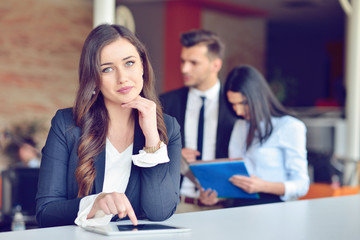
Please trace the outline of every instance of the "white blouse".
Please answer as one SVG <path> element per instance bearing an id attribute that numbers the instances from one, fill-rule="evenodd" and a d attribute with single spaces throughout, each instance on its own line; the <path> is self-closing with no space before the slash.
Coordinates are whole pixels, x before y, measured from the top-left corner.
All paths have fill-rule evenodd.
<path id="1" fill-rule="evenodd" d="M 284 201 L 298 198 L 306 194 L 308 190 L 310 181 L 308 176 L 306 142 L 306 126 L 299 120 L 290 116 L 285 116 L 278 118 L 272 118 L 273 131 L 270 137 L 261 145 L 255 141 L 247 151 L 246 148 L 246 140 L 250 123 L 244 120 L 239 120 L 235 123 L 229 145 L 229 158 L 243 158 L 248 171 L 250 175 L 254 175 L 266 181 L 273 182 L 282 182 L 285 186 L 285 194 L 279 197 Z"/>
<path id="2" fill-rule="evenodd" d="M 101 193 L 110 193 L 112 192 L 125 193 L 130 177 L 132 162 L 139 167 L 152 167 L 158 164 L 168 162 L 170 161 L 167 151 L 167 146 L 162 142 L 159 149 L 154 153 L 147 153 L 141 149 L 137 155 L 132 155 L 133 149 L 133 144 L 132 144 L 120 154 L 117 150 L 111 143 L 109 139 L 106 139 L 105 160 L 105 168 L 103 190 Z M 113 216 L 112 214 L 106 215 L 101 209 L 96 213 L 94 217 L 90 219 L 86 219 L 97 197 L 100 193 L 87 196 L 81 199 L 77 218 L 75 219 L 75 223 L 80 226 L 89 226 L 104 225 L 110 222 Z"/>

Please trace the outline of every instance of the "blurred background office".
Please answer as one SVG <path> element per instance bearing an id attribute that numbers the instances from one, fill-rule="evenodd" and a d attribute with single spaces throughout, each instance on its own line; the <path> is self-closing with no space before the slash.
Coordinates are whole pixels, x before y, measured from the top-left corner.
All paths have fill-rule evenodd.
<path id="1" fill-rule="evenodd" d="M 182 86 L 181 74 L 179 70 L 181 46 L 179 40 L 180 33 L 195 28 L 204 28 L 218 33 L 224 40 L 227 46 L 224 64 L 219 77 L 223 82 L 227 74 L 235 65 L 246 64 L 254 66 L 265 75 L 280 101 L 297 112 L 308 128 L 308 146 L 311 177 L 313 182 L 348 184 L 357 180 L 357 168 L 352 168 L 348 177 L 344 180 L 343 174 L 347 150 L 346 142 L 348 131 L 346 127 L 345 109 L 346 105 L 345 62 L 349 19 L 343 9 L 339 0 L 88 0 L 26 0 L 13 0 L 0 2 L 0 136 L 1 141 L 0 170 L 6 170 L 14 160 L 4 151 L 8 143 L 7 133 L 18 126 L 36 122 L 42 126 L 32 133 L 30 137 L 36 140 L 38 149 L 41 149 L 50 126 L 50 119 L 58 108 L 68 107 L 73 104 L 78 83 L 77 76 L 77 66 L 83 41 L 96 23 L 97 17 L 106 17 L 114 23 L 123 24 L 134 31 L 145 44 L 149 51 L 157 79 L 156 88 L 159 94 Z M 352 5 L 359 0 L 351 0 Z"/>

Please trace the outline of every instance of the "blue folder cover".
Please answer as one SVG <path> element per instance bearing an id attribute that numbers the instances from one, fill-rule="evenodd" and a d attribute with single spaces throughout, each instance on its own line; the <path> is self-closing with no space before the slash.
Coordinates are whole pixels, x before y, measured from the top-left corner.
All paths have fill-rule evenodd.
<path id="1" fill-rule="evenodd" d="M 219 198 L 235 198 L 258 199 L 259 195 L 255 193 L 253 194 L 248 193 L 237 187 L 232 184 L 229 180 L 230 177 L 234 175 L 242 175 L 249 176 L 247 170 L 243 161 L 238 161 L 231 160 L 227 161 L 213 161 L 209 162 L 205 161 L 197 162 L 189 164 L 191 170 L 200 183 L 200 184 L 205 190 L 209 189 L 216 190 Z"/>

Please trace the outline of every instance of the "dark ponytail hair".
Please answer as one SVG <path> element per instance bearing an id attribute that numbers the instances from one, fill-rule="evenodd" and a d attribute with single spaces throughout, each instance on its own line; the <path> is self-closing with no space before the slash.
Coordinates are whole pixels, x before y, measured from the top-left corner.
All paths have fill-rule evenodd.
<path id="1" fill-rule="evenodd" d="M 273 130 L 273 126 L 271 120 L 272 117 L 280 117 L 286 115 L 290 115 L 288 112 L 273 94 L 268 84 L 260 72 L 251 66 L 243 65 L 236 67 L 228 74 L 224 88 L 226 101 L 229 108 L 230 108 L 234 115 L 236 115 L 232 107 L 232 104 L 227 100 L 226 93 L 229 91 L 241 93 L 242 95 L 246 97 L 248 103 L 250 119 L 249 121 L 250 125 L 249 131 L 247 137 L 247 150 L 253 142 L 255 135 L 259 140 L 261 144 L 269 138 Z M 263 129 L 260 124 L 265 124 Z"/>

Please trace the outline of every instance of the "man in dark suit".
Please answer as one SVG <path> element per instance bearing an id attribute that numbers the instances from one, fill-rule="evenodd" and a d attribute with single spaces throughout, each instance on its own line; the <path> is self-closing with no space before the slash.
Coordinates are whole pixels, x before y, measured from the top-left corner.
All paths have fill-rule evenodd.
<path id="1" fill-rule="evenodd" d="M 220 38 L 215 33 L 204 30 L 194 30 L 181 34 L 181 41 L 182 46 L 181 55 L 181 70 L 185 87 L 171 91 L 161 95 L 160 98 L 164 108 L 164 112 L 175 117 L 181 126 L 182 144 L 182 156 L 189 162 L 197 160 L 211 160 L 217 158 L 228 158 L 228 145 L 235 119 L 226 106 L 223 90 L 219 79 L 218 74 L 222 66 L 222 61 L 224 53 L 224 45 Z M 209 189 L 205 191 L 196 189 L 194 185 L 188 178 L 184 177 L 181 188 L 182 201 L 190 203 L 201 203 L 195 205 L 206 205 L 210 206 L 218 203 L 217 193 Z"/>

